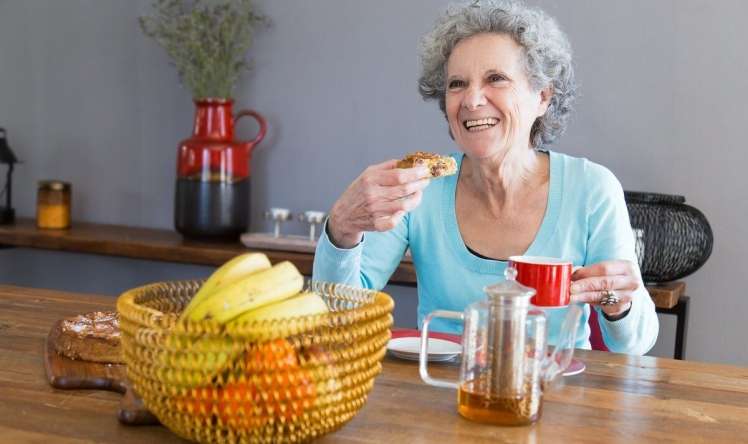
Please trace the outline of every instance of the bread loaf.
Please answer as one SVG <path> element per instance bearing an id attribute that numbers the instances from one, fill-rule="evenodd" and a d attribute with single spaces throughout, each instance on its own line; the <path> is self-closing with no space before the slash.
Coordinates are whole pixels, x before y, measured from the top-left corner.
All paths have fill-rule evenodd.
<path id="1" fill-rule="evenodd" d="M 106 363 L 124 363 L 120 341 L 119 316 L 117 312 L 92 312 L 61 320 L 58 334 L 54 343 L 56 351 L 66 357 L 72 359 Z"/>

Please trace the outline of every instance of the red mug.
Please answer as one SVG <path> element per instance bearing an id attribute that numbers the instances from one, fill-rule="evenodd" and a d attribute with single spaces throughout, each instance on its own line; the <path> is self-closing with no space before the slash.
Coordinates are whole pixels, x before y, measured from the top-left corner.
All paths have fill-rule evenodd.
<path id="1" fill-rule="evenodd" d="M 570 301 L 570 294 L 571 276 L 573 272 L 573 262 L 557 258 L 532 256 L 510 256 L 508 266 L 515 268 L 517 272 L 516 280 L 520 283 L 536 290 L 536 295 L 531 298 L 530 302 L 536 306 L 567 306 Z"/>

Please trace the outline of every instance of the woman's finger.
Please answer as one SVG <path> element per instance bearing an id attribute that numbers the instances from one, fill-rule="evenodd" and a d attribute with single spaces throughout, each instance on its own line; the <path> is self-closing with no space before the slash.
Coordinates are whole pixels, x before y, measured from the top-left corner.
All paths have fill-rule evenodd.
<path id="1" fill-rule="evenodd" d="M 571 303 L 586 303 L 594 305 L 599 305 L 602 300 L 608 296 L 608 290 L 603 291 L 593 291 L 574 294 L 571 295 Z M 617 305 L 623 305 L 627 304 L 632 300 L 633 292 L 625 290 L 615 290 L 614 293 L 620 300 Z"/>
<path id="2" fill-rule="evenodd" d="M 368 206 L 367 210 L 374 218 L 390 216 L 398 212 L 408 212 L 416 208 L 420 204 L 422 197 L 422 193 L 419 189 L 410 195 L 396 200 L 386 201 L 380 201 Z"/>
<path id="3" fill-rule="evenodd" d="M 416 167 L 403 169 L 399 168 L 395 168 L 384 170 L 380 170 L 376 171 L 376 177 L 374 177 L 374 182 L 381 186 L 395 186 L 428 178 L 430 178 L 430 172 L 428 168 L 423 166 Z"/>
<path id="4" fill-rule="evenodd" d="M 398 160 L 396 159 L 392 159 L 384 161 L 378 164 L 371 165 L 367 167 L 365 171 L 371 171 L 390 170 L 396 168 Z"/>
<path id="5" fill-rule="evenodd" d="M 398 161 L 393 159 L 377 164 L 371 165 L 365 169 L 349 187 L 349 189 L 358 189 L 363 188 L 365 189 L 382 185 L 383 177 L 392 174 L 393 171 L 400 171 L 396 167 Z"/>
<path id="6" fill-rule="evenodd" d="M 383 187 L 383 190 L 386 196 L 387 196 L 392 200 L 400 199 L 411 195 L 417 191 L 420 191 L 426 188 L 431 181 L 428 179 L 419 179 L 419 180 L 411 182 L 406 183 L 401 185 L 389 187 Z"/>
<path id="7" fill-rule="evenodd" d="M 343 201 L 338 208 L 346 214 L 344 222 L 347 230 L 352 231 L 369 231 L 373 230 L 382 231 L 386 231 L 386 227 L 394 224 L 378 220 L 384 218 L 390 218 L 394 216 L 398 213 L 405 213 L 414 209 L 420 204 L 422 197 L 422 191 L 416 191 L 416 192 L 404 198 L 396 200 L 384 200 L 381 196 L 362 199 L 356 201 L 356 203 L 347 204 Z"/>
<path id="8" fill-rule="evenodd" d="M 634 268 L 631 262 L 623 260 L 612 260 L 610 261 L 604 261 L 594 264 L 582 267 L 575 271 L 572 276 L 572 280 L 578 280 L 590 277 L 597 276 L 634 275 Z"/>
<path id="9" fill-rule="evenodd" d="M 375 231 L 388 231 L 396 227 L 400 222 L 405 213 L 403 212 L 398 212 L 390 216 L 381 217 L 374 219 L 373 223 L 373 227 Z"/>
<path id="10" fill-rule="evenodd" d="M 575 294 L 587 292 L 596 292 L 608 290 L 636 290 L 639 286 L 639 279 L 630 275 L 607 275 L 601 276 L 589 277 L 573 281 L 571 285 L 571 294 Z"/>

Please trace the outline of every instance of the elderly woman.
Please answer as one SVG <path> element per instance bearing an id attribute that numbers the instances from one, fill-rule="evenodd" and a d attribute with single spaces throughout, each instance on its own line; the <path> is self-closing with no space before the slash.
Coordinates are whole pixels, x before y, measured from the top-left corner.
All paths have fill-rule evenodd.
<path id="1" fill-rule="evenodd" d="M 461 152 L 453 155 L 458 167 L 457 175 L 431 180 L 423 168 L 399 169 L 394 159 L 369 167 L 348 187 L 333 206 L 315 255 L 313 279 L 339 282 L 370 288 L 382 288 L 398 265 L 406 248 L 410 247 L 418 278 L 418 322 L 434 309 L 463 310 L 466 305 L 484 297 L 483 287 L 503 279 L 507 258 L 513 255 L 551 256 L 567 259 L 582 267 L 573 274 L 572 301 L 586 304 L 578 332 L 578 348 L 590 348 L 588 320 L 591 306 L 601 314 L 599 322 L 604 341 L 612 351 L 644 355 L 656 341 L 658 325 L 653 303 L 642 283 L 634 249 L 634 239 L 620 183 L 609 170 L 584 158 L 576 158 L 543 148 L 564 131 L 575 93 L 570 44 L 554 20 L 541 11 L 515 1 L 487 1 L 451 6 L 422 42 L 422 73 L 418 87 L 424 99 L 436 99 L 447 120 L 450 134 Z M 549 311 L 549 342 L 555 342 L 566 308 Z M 434 320 L 433 329 L 457 333 L 459 326 L 444 320 Z"/>

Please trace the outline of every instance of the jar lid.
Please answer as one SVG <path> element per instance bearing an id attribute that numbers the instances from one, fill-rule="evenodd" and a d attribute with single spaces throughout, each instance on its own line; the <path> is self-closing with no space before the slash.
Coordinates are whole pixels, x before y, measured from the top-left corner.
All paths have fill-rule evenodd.
<path id="1" fill-rule="evenodd" d="M 65 191 L 69 191 L 71 188 L 71 183 L 58 180 L 45 180 L 38 182 L 38 189 L 41 190 Z"/>
<path id="2" fill-rule="evenodd" d="M 530 287 L 525 286 L 516 281 L 517 271 L 515 268 L 508 266 L 504 271 L 505 280 L 492 285 L 484 287 L 484 291 L 490 299 L 503 305 L 525 305 L 529 302 L 530 298 L 536 294 L 536 290 Z"/>

